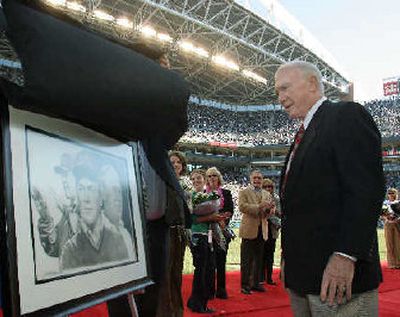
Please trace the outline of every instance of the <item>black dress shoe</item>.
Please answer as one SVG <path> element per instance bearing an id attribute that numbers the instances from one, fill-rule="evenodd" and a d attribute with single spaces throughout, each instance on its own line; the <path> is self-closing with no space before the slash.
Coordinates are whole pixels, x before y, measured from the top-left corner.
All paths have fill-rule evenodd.
<path id="1" fill-rule="evenodd" d="M 215 312 L 215 310 L 207 307 L 206 308 L 196 309 L 192 309 L 191 308 L 192 312 L 203 314 L 210 314 Z"/>
<path id="2" fill-rule="evenodd" d="M 249 288 L 245 287 L 241 289 L 241 293 L 248 295 L 252 294 L 251 290 Z"/>
<path id="3" fill-rule="evenodd" d="M 266 289 L 261 285 L 256 285 L 258 286 L 254 286 L 250 289 L 253 291 L 260 292 L 266 292 Z"/>
<path id="4" fill-rule="evenodd" d="M 223 299 L 227 299 L 228 297 L 227 293 L 225 289 L 220 289 L 222 290 L 217 290 L 216 294 L 216 298 Z"/>
<path id="5" fill-rule="evenodd" d="M 270 280 L 266 282 L 268 283 L 266 284 L 271 285 L 277 285 L 277 283 L 272 280 Z"/>

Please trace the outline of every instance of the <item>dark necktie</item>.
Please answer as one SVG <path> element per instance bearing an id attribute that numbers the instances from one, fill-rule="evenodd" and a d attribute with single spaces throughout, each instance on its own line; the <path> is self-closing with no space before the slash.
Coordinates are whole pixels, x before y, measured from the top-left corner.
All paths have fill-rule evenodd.
<path id="1" fill-rule="evenodd" d="M 305 129 L 303 123 L 296 134 L 292 151 L 289 158 L 286 168 L 285 175 L 283 181 L 282 187 L 282 191 L 283 193 L 287 182 L 287 180 L 288 174 L 296 152 L 298 147 L 301 142 L 302 139 L 305 132 Z"/>

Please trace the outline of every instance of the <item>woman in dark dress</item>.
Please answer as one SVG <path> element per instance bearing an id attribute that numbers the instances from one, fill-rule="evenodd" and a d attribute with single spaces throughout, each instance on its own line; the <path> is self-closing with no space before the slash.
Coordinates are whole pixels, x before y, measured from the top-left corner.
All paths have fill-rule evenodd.
<path id="1" fill-rule="evenodd" d="M 227 299 L 228 295 L 226 289 L 226 260 L 229 244 L 231 240 L 231 237 L 226 229 L 233 214 L 233 203 L 231 191 L 222 188 L 223 180 L 221 173 L 216 167 L 211 167 L 206 172 L 207 182 L 206 191 L 208 192 L 215 191 L 220 197 L 220 208 L 219 213 L 225 215 L 225 220 L 219 223 L 224 235 L 225 247 L 221 247 L 222 244 L 214 243 L 216 270 L 216 278 L 217 282 L 216 293 L 215 290 L 215 281 L 211 287 L 211 294 L 215 294 L 215 297 L 222 299 Z"/>

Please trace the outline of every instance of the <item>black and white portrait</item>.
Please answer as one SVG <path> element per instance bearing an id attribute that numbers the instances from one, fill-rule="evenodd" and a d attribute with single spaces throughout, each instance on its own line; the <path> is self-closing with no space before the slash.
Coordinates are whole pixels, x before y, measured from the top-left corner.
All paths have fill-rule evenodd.
<path id="1" fill-rule="evenodd" d="M 150 283 L 146 258 L 143 203 L 141 199 L 137 143 L 126 143 L 78 124 L 18 109 L 8 106 L 10 141 L 3 151 L 11 156 L 7 166 L 8 178 L 6 182 L 7 198 L 7 211 L 10 216 L 10 243 L 14 246 L 15 256 L 9 256 L 14 269 L 21 315 L 44 309 L 69 309 L 85 298 L 101 298 L 115 292 L 132 290 Z"/>
<path id="2" fill-rule="evenodd" d="M 137 250 L 127 177 L 128 172 L 126 159 L 98 151 L 79 143 L 35 129 L 26 128 L 27 164 L 29 176 L 30 203 L 33 232 L 36 281 L 39 282 L 72 274 L 91 271 L 137 261 Z"/>

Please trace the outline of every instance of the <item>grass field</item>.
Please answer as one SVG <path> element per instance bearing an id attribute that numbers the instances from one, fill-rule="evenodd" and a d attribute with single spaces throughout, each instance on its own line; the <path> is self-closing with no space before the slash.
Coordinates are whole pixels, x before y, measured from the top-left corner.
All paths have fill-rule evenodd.
<path id="1" fill-rule="evenodd" d="M 236 238 L 235 240 L 231 242 L 228 253 L 227 264 L 227 271 L 240 270 L 240 238 Z M 386 248 L 384 236 L 383 229 L 377 229 L 378 233 L 379 247 L 380 257 L 381 261 L 386 259 Z M 193 273 L 192 256 L 188 247 L 185 253 L 184 270 L 183 274 Z M 280 260 L 280 239 L 278 239 L 276 246 L 274 266 L 279 266 Z M 238 235 L 237 229 L 235 231 Z"/>

